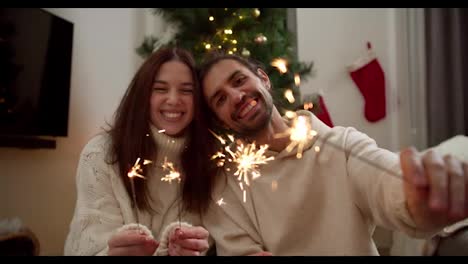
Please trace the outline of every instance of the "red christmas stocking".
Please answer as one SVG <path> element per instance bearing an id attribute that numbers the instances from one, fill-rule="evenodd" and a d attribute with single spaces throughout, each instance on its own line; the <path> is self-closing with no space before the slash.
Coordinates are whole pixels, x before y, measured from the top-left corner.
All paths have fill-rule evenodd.
<path id="1" fill-rule="evenodd" d="M 350 76 L 359 89 L 365 100 L 364 112 L 366 119 L 370 122 L 377 122 L 386 116 L 386 103 L 385 80 L 384 73 L 375 55 L 371 50 L 370 44 L 368 43 L 369 52 L 366 57 L 361 58 L 350 66 L 349 67 Z"/>
<path id="2" fill-rule="evenodd" d="M 319 107 L 320 111 L 316 115 L 319 119 L 330 127 L 332 127 L 334 126 L 332 122 L 328 111 L 326 107 L 322 96 L 320 94 L 319 97 Z"/>

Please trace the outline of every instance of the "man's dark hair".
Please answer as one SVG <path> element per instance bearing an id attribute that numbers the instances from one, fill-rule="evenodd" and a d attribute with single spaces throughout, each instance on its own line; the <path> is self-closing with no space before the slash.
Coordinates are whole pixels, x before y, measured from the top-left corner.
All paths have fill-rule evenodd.
<path id="1" fill-rule="evenodd" d="M 256 75 L 260 77 L 257 70 L 261 69 L 265 71 L 265 67 L 261 62 L 250 57 L 244 57 L 234 54 L 230 54 L 220 51 L 214 51 L 207 54 L 201 64 L 199 68 L 199 79 L 202 84 L 205 77 L 208 72 L 214 65 L 223 60 L 229 59 L 234 60 L 245 66 L 249 70 Z"/>

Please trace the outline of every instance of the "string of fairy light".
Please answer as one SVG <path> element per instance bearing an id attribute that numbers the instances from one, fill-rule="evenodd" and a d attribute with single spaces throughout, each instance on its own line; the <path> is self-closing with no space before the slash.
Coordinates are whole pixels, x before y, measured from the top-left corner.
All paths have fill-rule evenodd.
<path id="1" fill-rule="evenodd" d="M 224 50 L 229 54 L 233 54 L 239 52 L 238 44 L 238 40 L 236 39 L 236 35 L 232 28 L 225 28 L 217 30 L 210 40 L 206 40 L 201 43 L 204 49 L 208 51 L 213 49 Z M 256 18 L 260 16 L 261 12 L 258 8 L 254 8 L 250 14 L 246 13 L 241 14 L 234 12 L 231 14 L 236 17 L 240 20 L 246 19 L 249 14 Z M 261 32 L 255 37 L 254 41 L 258 43 L 263 43 L 268 40 Z M 250 56 L 250 52 L 247 48 L 243 47 L 241 51 L 242 56 Z M 211 14 L 208 18 L 209 22 L 215 23 L 217 19 Z M 228 11 L 228 7 L 223 10 Z"/>

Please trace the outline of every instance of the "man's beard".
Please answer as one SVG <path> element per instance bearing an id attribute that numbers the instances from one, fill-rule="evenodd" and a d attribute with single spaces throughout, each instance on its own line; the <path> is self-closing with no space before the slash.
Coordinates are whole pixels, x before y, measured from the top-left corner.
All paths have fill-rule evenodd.
<path id="1" fill-rule="evenodd" d="M 269 124 L 271 120 L 272 116 L 273 103 L 272 102 L 271 98 L 265 98 L 265 95 L 259 95 L 255 97 L 259 98 L 258 99 L 258 103 L 262 104 L 265 110 L 262 112 L 260 117 L 257 117 L 258 122 L 253 125 L 247 126 L 249 125 L 243 125 L 241 123 L 235 132 L 238 136 L 243 137 L 251 138 L 255 137 L 266 128 Z"/>

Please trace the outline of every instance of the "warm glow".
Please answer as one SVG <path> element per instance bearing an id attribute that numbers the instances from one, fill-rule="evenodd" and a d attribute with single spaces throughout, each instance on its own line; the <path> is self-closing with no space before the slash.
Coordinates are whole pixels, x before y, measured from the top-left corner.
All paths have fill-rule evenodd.
<path id="1" fill-rule="evenodd" d="M 234 174 L 237 178 L 241 190 L 244 190 L 244 195 L 245 197 L 244 182 L 248 187 L 251 181 L 261 176 L 259 169 L 259 165 L 265 164 L 269 161 L 274 159 L 274 157 L 267 157 L 264 155 L 269 145 L 262 145 L 257 149 L 255 142 L 244 145 L 239 139 L 236 143 L 236 150 L 232 151 L 229 145 L 212 155 L 211 160 L 217 160 L 217 166 L 220 167 L 224 166 L 226 162 L 229 162 L 236 165 L 237 170 Z M 222 145 L 226 145 L 226 139 L 218 135 L 211 130 L 208 131 L 220 141 Z M 233 144 L 236 139 L 231 135 L 226 135 Z M 227 166 L 226 171 L 230 170 Z"/>
<path id="2" fill-rule="evenodd" d="M 311 102 L 304 102 L 304 107 L 302 107 L 306 110 L 309 110 L 313 108 L 313 103 Z"/>
<path id="3" fill-rule="evenodd" d="M 298 86 L 300 85 L 300 75 L 296 73 L 294 76 L 295 85 Z"/>
<path id="4" fill-rule="evenodd" d="M 209 21 L 214 21 L 214 17 L 212 16 L 210 16 L 209 19 Z"/>
<path id="5" fill-rule="evenodd" d="M 272 190 L 275 191 L 277 190 L 278 186 L 278 184 L 276 180 L 273 180 L 271 186 Z"/>
<path id="6" fill-rule="evenodd" d="M 225 205 L 223 204 L 227 204 L 223 201 L 223 198 L 220 198 L 216 203 L 220 206 Z"/>
<path id="7" fill-rule="evenodd" d="M 160 179 L 162 180 L 160 181 L 166 181 L 170 183 L 173 181 L 171 180 L 178 180 L 179 182 L 181 181 L 180 177 L 180 173 L 174 168 L 174 164 L 172 162 L 168 162 L 167 159 L 167 157 L 165 157 L 162 165 L 163 171 L 169 170 L 168 171 L 170 172 Z"/>
<path id="8" fill-rule="evenodd" d="M 268 149 L 268 145 L 262 145 L 258 150 L 256 147 L 255 142 L 247 145 L 241 144 L 237 145 L 236 152 L 232 152 L 228 145 L 225 149 L 232 159 L 233 163 L 237 164 L 237 171 L 233 174 L 238 177 L 238 181 L 243 181 L 246 185 L 250 185 L 250 178 L 255 179 L 261 176 L 260 172 L 258 170 L 259 165 L 265 164 L 269 161 L 274 159 L 274 157 L 268 157 L 264 156 L 265 151 Z"/>
<path id="9" fill-rule="evenodd" d="M 296 113 L 292 111 L 287 111 L 285 114 L 285 115 L 287 118 L 292 119 L 296 117 Z"/>
<path id="10" fill-rule="evenodd" d="M 232 34 L 233 33 L 231 29 L 225 29 L 224 32 L 226 34 Z"/>
<path id="11" fill-rule="evenodd" d="M 128 177 L 130 178 L 137 177 L 145 179 L 145 177 L 144 176 L 140 174 L 143 171 L 140 164 L 139 165 L 140 159 L 141 158 L 137 158 L 137 159 L 134 165 L 131 169 L 127 174 Z M 146 163 L 146 160 L 145 161 Z"/>
<path id="12" fill-rule="evenodd" d="M 290 152 L 297 146 L 297 152 L 296 156 L 298 159 L 302 158 L 303 149 L 309 140 L 310 140 L 317 135 L 317 132 L 311 129 L 311 125 L 309 121 L 308 123 L 307 117 L 303 116 L 298 116 L 293 119 L 292 126 L 286 132 L 275 135 L 275 138 L 278 138 L 288 136 L 290 140 L 290 144 L 286 148 L 287 151 Z"/>
<path id="13" fill-rule="evenodd" d="M 211 47 L 211 45 L 210 44 L 206 44 L 205 47 L 206 49 L 210 49 Z"/>
<path id="14" fill-rule="evenodd" d="M 288 103 L 294 103 L 295 101 L 295 97 L 294 99 L 293 93 L 291 89 L 287 89 L 284 94 L 285 98 L 290 102 Z"/>
<path id="15" fill-rule="evenodd" d="M 277 68 L 281 74 L 283 74 L 287 72 L 287 64 L 286 60 L 281 58 L 274 59 L 271 63 L 272 66 Z"/>

